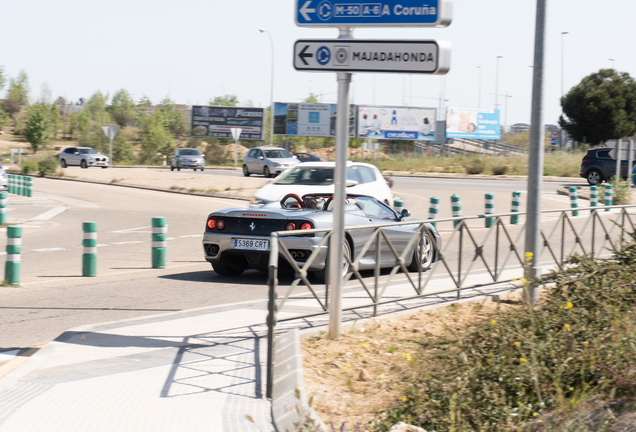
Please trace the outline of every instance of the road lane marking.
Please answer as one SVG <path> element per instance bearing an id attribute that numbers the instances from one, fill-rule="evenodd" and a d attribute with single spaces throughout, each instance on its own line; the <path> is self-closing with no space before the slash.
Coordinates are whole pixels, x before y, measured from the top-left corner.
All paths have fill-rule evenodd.
<path id="1" fill-rule="evenodd" d="M 148 226 L 143 226 L 145 227 L 132 228 L 114 231 L 111 231 L 111 233 L 150 233 L 152 232 L 147 230 L 152 227 Z M 146 230 L 147 231 L 142 231 L 142 230 Z"/>
<path id="2" fill-rule="evenodd" d="M 202 237 L 202 234 L 198 234 L 194 235 L 184 235 L 178 237 L 180 238 L 189 238 L 198 237 Z"/>
<path id="3" fill-rule="evenodd" d="M 54 247 L 52 248 L 47 248 L 37 249 L 33 249 L 33 251 L 38 252 L 50 252 L 59 251 L 63 251 L 67 250 L 66 248 Z"/>
<path id="4" fill-rule="evenodd" d="M 31 219 L 31 221 L 44 221 L 49 220 L 58 215 L 62 213 L 68 209 L 68 207 L 64 206 L 59 206 L 51 209 Z"/>
<path id="5" fill-rule="evenodd" d="M 122 242 L 113 242 L 112 245 L 121 245 L 130 244 L 134 244 L 145 243 L 142 241 L 126 241 Z"/>

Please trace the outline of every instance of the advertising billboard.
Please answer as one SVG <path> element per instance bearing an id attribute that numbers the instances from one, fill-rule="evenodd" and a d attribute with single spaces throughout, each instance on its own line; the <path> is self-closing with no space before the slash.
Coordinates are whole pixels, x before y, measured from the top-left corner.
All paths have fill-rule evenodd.
<path id="1" fill-rule="evenodd" d="M 274 135 L 300 136 L 335 137 L 336 129 L 336 124 L 337 104 L 297 103 L 275 103 L 274 131 Z M 355 122 L 356 118 L 355 111 L 355 105 L 350 105 L 349 116 L 349 136 L 355 139 Z"/>
<path id="2" fill-rule="evenodd" d="M 227 138 L 232 139 L 231 128 L 242 128 L 240 140 L 263 140 L 265 117 L 265 113 L 264 108 L 244 107 L 201 106 L 196 105 L 192 106 L 191 128 L 190 136 L 195 137 L 206 137 Z"/>
<path id="3" fill-rule="evenodd" d="M 399 107 L 377 106 L 358 105 L 358 137 L 362 138 L 383 139 L 416 140 L 435 140 L 436 108 Z"/>
<path id="4" fill-rule="evenodd" d="M 489 139 L 496 140 L 501 138 L 501 131 L 499 117 L 499 110 L 490 109 L 448 107 L 446 119 L 446 138 Z"/>

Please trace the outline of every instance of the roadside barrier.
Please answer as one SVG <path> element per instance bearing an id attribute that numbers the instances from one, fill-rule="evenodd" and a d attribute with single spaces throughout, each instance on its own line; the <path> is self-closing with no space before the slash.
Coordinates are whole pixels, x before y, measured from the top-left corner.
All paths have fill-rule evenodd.
<path id="1" fill-rule="evenodd" d="M 15 176 L 11 174 L 8 175 L 9 180 L 8 187 L 8 192 L 10 193 L 14 193 L 14 178 Z"/>
<path id="2" fill-rule="evenodd" d="M 438 214 L 438 212 L 439 198 L 435 197 L 431 197 L 430 199 L 429 210 L 429 214 L 428 219 L 436 219 Z M 436 221 L 431 224 L 435 227 L 436 227 Z"/>
<path id="3" fill-rule="evenodd" d="M 494 195 L 491 193 L 486 193 L 485 196 L 485 215 L 489 215 L 493 214 L 494 210 Z M 486 217 L 485 220 L 485 227 L 487 228 L 491 227 L 493 221 L 493 217 Z"/>
<path id="4" fill-rule="evenodd" d="M 399 214 L 402 210 L 404 207 L 404 203 L 402 199 L 398 198 L 397 198 L 395 199 L 394 200 L 394 210 Z"/>
<path id="5" fill-rule="evenodd" d="M 23 195 L 23 176 L 18 175 L 17 177 L 16 175 L 16 194 L 19 195 Z"/>
<path id="6" fill-rule="evenodd" d="M 0 225 L 6 225 L 7 216 L 6 211 L 7 213 L 8 199 L 8 193 L 7 191 L 4 191 L 0 192 Z"/>
<path id="7" fill-rule="evenodd" d="M 594 185 L 590 187 L 590 206 L 593 207 L 597 207 L 598 205 L 598 187 Z M 591 210 L 592 213 L 595 210 Z"/>
<path id="8" fill-rule="evenodd" d="M 570 187 L 569 188 L 569 194 L 571 202 L 571 208 L 576 209 L 578 208 L 578 192 L 576 187 L 572 186 Z M 572 212 L 572 216 L 578 216 L 578 210 L 573 210 Z"/>
<path id="9" fill-rule="evenodd" d="M 7 244 L 6 249 L 7 257 L 5 265 L 5 283 L 12 285 L 20 285 L 21 250 L 22 248 L 22 241 L 21 236 L 22 232 L 22 228 L 18 226 L 9 226 L 7 229 Z"/>
<path id="10" fill-rule="evenodd" d="M 462 217 L 461 210 L 461 204 L 459 195 L 455 194 L 454 193 L 451 197 L 452 207 L 452 212 L 453 218 Z M 459 221 L 453 221 L 454 227 L 455 227 L 461 222 Z"/>
<path id="11" fill-rule="evenodd" d="M 613 186 L 610 184 L 606 185 L 605 186 L 604 203 L 606 207 L 605 211 L 609 213 L 610 209 L 609 206 L 611 206 L 613 201 L 612 197 L 613 193 Z"/>
<path id="12" fill-rule="evenodd" d="M 83 245 L 84 249 L 83 258 L 82 274 L 86 277 L 95 277 L 96 273 L 97 255 L 96 251 L 97 247 L 97 222 L 83 222 Z"/>
<path id="13" fill-rule="evenodd" d="M 513 213 L 517 213 L 519 212 L 520 204 L 520 199 L 521 193 L 515 190 L 512 194 L 512 203 L 511 212 Z M 510 224 L 514 225 L 518 224 L 519 216 L 517 215 L 511 215 L 510 220 Z"/>
<path id="14" fill-rule="evenodd" d="M 166 217 L 152 217 L 152 268 L 162 269 L 166 267 L 166 243 L 167 245 L 166 236 L 167 232 Z"/>
<path id="15" fill-rule="evenodd" d="M 25 178 L 25 194 L 23 194 L 27 197 L 32 197 L 33 195 L 33 178 L 29 176 L 28 176 L 26 177 Z"/>

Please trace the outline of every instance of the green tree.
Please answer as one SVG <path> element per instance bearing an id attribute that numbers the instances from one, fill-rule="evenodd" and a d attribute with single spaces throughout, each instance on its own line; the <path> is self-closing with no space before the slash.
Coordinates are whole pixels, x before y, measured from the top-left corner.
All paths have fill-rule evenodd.
<path id="1" fill-rule="evenodd" d="M 11 78 L 7 94 L 7 99 L 10 101 L 22 106 L 27 106 L 29 102 L 29 89 L 28 76 L 24 70 L 21 70 L 16 78 Z"/>
<path id="2" fill-rule="evenodd" d="M 50 122 L 51 108 L 48 104 L 39 104 L 33 105 L 29 111 L 30 115 L 25 125 L 25 137 L 30 144 L 34 154 L 36 153 L 41 144 L 45 142 L 50 136 L 51 120 Z"/>
<path id="3" fill-rule="evenodd" d="M 6 126 L 10 123 L 10 115 L 4 111 L 2 107 L 0 105 L 0 132 Z"/>
<path id="4" fill-rule="evenodd" d="M 164 125 L 170 133 L 176 136 L 185 135 L 189 128 L 187 114 L 184 110 L 178 108 L 172 100 L 168 96 L 161 101 L 160 106 L 159 113 L 163 121 Z"/>
<path id="5" fill-rule="evenodd" d="M 6 76 L 4 70 L 4 66 L 0 65 L 0 89 L 1 91 L 4 87 L 6 83 Z"/>
<path id="6" fill-rule="evenodd" d="M 115 122 L 122 127 L 135 123 L 138 117 L 138 111 L 132 95 L 124 89 L 117 91 L 113 97 L 112 102 L 108 109 Z"/>
<path id="7" fill-rule="evenodd" d="M 619 73 L 612 69 L 603 69 L 586 77 L 575 87 L 560 99 L 564 115 L 559 118 L 559 123 L 575 141 L 585 141 L 593 145 L 602 143 L 609 139 L 614 139 L 632 135 L 636 130 L 636 81 L 627 73 Z"/>
<path id="8" fill-rule="evenodd" d="M 158 153 L 169 155 L 174 149 L 174 137 L 167 129 L 161 112 L 157 111 L 149 117 L 146 123 L 144 132 L 142 133 L 141 144 L 140 163 L 151 163 L 159 159 Z"/>
<path id="9" fill-rule="evenodd" d="M 215 106 L 224 106 L 233 107 L 238 106 L 239 101 L 236 95 L 226 94 L 222 96 L 217 96 L 210 100 L 209 104 Z"/>
<path id="10" fill-rule="evenodd" d="M 302 101 L 304 102 L 302 103 L 319 103 L 318 97 L 314 93 L 310 93 L 310 95 Z"/>

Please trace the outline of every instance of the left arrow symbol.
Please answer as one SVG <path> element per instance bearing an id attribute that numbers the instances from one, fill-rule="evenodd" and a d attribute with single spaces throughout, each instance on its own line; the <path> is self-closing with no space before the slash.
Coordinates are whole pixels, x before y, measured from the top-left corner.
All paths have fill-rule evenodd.
<path id="1" fill-rule="evenodd" d="M 311 21 L 311 19 L 308 14 L 309 13 L 315 13 L 315 8 L 309 8 L 310 3 L 311 5 L 311 0 L 309 0 L 304 3 L 304 5 L 300 8 L 300 12 L 303 17 L 306 21 Z"/>
<path id="2" fill-rule="evenodd" d="M 314 54 L 310 53 L 306 53 L 306 51 L 309 47 L 309 45 L 306 45 L 299 54 L 299 58 L 302 60 L 305 65 L 308 65 L 307 60 L 306 62 L 305 58 L 312 58 Z"/>

